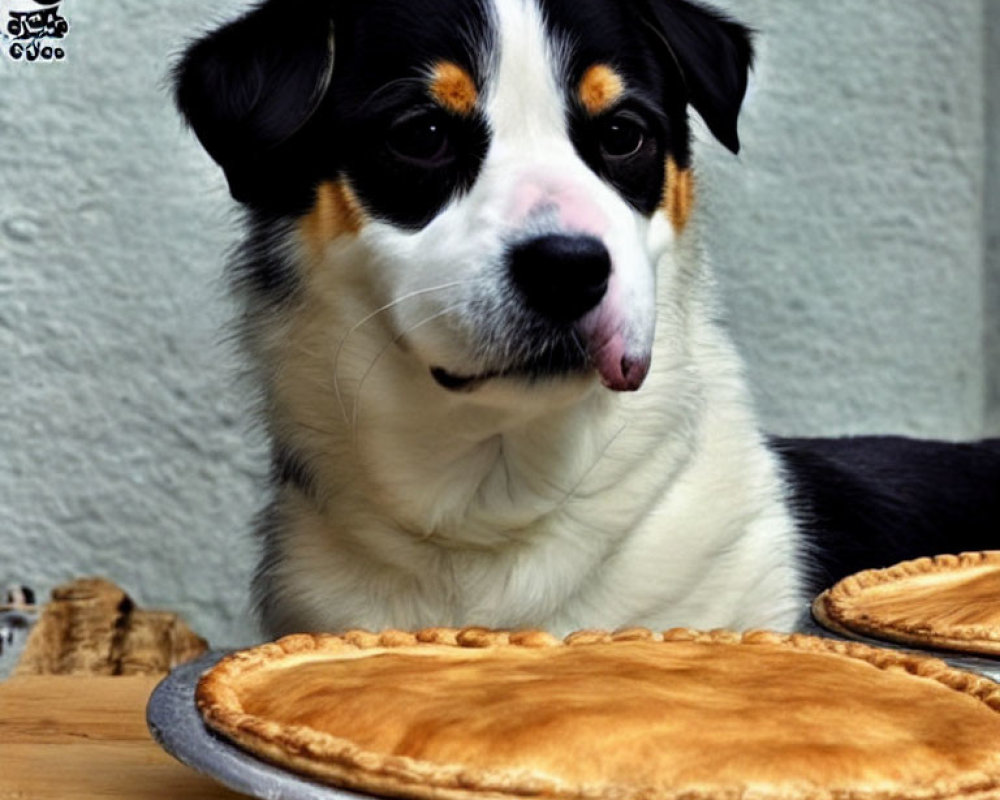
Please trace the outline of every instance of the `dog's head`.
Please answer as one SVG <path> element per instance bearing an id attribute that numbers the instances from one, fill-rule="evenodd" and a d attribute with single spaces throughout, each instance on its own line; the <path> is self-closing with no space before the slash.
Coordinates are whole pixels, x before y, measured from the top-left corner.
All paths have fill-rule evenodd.
<path id="1" fill-rule="evenodd" d="M 752 46 L 746 28 L 687 0 L 270 0 L 191 46 L 177 69 L 177 102 L 202 143 L 225 171 L 232 194 L 262 220 L 279 221 L 320 261 L 349 249 L 372 310 L 386 306 L 395 338 L 446 391 L 470 391 L 492 380 L 537 381 L 596 375 L 610 390 L 636 390 L 649 369 L 654 329 L 656 264 L 687 221 L 691 200 L 688 108 L 693 107 L 726 148 L 738 150 L 737 117 L 745 91 Z"/>

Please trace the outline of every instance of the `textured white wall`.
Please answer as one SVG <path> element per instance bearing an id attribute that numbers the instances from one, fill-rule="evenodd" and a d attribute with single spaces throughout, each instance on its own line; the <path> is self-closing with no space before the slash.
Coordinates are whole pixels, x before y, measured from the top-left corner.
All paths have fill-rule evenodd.
<path id="1" fill-rule="evenodd" d="M 994 432 L 1000 431 L 1000 0 L 988 0 L 986 7 L 986 125 L 987 142 L 986 147 L 986 194 L 984 206 L 984 234 L 986 245 L 984 308 L 986 331 L 985 341 L 987 392 L 987 429 Z"/>
<path id="2" fill-rule="evenodd" d="M 727 4 L 760 31 L 762 61 L 742 129 L 746 148 L 739 159 L 709 158 L 703 171 L 716 189 L 706 195 L 716 236 L 713 248 L 735 335 L 750 364 L 750 374 L 764 418 L 778 432 L 899 432 L 941 437 L 972 437 L 984 432 L 987 373 L 984 250 L 984 109 L 987 92 L 995 99 L 999 84 L 984 82 L 984 9 L 996 13 L 997 0 L 843 0 L 805 4 L 791 0 L 733 0 Z"/>
<path id="3" fill-rule="evenodd" d="M 223 183 L 175 116 L 167 91 L 168 66 L 185 38 L 207 20 L 198 3 L 71 2 L 61 7 L 72 27 L 64 43 L 68 58 L 62 64 L 13 64 L 0 55 L 0 393 L 0 580 L 19 580 L 43 589 L 69 577 L 94 573 L 114 578 L 144 603 L 178 608 L 216 642 L 239 641 L 250 636 L 243 615 L 253 552 L 246 530 L 262 495 L 263 452 L 248 445 L 243 399 L 232 383 L 233 362 L 222 331 L 230 312 L 219 276 L 225 250 L 235 232 Z"/>
<path id="4" fill-rule="evenodd" d="M 13 64 L 0 57 L 0 578 L 25 581 L 43 590 L 71 576 L 100 572 L 120 582 L 143 603 L 180 609 L 218 645 L 249 641 L 245 592 L 254 557 L 248 522 L 263 501 L 266 467 L 262 445 L 249 431 L 246 392 L 235 381 L 236 363 L 222 331 L 231 311 L 219 278 L 224 251 L 236 234 L 222 178 L 177 121 L 168 99 L 167 68 L 186 37 L 239 5 L 173 1 L 64 2 L 62 9 L 72 25 L 64 64 Z M 761 30 L 762 59 L 743 129 L 744 153 L 738 160 L 706 145 L 701 172 L 707 224 L 726 302 L 769 428 L 784 432 L 817 433 L 882 430 L 950 437 L 982 435 L 996 378 L 998 339 L 986 349 L 988 308 L 1000 312 L 996 215 L 984 208 L 984 186 L 997 190 L 1000 165 L 992 156 L 993 178 L 984 180 L 986 113 L 997 123 L 996 86 L 984 84 L 986 17 L 997 31 L 997 0 L 845 0 L 804 4 L 797 0 L 732 0 L 727 4 Z M 992 273 L 985 272 L 985 220 L 989 221 Z"/>

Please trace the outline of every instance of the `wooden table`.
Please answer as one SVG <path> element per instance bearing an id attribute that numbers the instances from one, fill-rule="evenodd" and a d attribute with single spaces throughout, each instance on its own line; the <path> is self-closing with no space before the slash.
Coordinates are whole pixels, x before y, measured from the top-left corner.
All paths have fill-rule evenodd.
<path id="1" fill-rule="evenodd" d="M 141 677 L 45 677 L 15 678 L 0 684 L 0 800 L 179 800 L 233 800 L 242 797 L 180 764 L 160 749 L 152 739 L 145 725 L 145 705 L 159 678 Z"/>

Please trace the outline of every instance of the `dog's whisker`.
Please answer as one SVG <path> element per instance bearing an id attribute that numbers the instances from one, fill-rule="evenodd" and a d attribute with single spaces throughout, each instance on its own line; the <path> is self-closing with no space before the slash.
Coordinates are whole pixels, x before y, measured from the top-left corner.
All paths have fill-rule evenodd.
<path id="1" fill-rule="evenodd" d="M 296 427 L 325 436 L 334 436 L 338 435 L 338 431 L 332 429 L 324 428 L 303 422 L 299 420 L 294 423 Z"/>
<path id="2" fill-rule="evenodd" d="M 353 334 L 366 324 L 380 315 L 389 311 L 402 303 L 415 298 L 454 288 L 468 282 L 464 279 L 417 290 L 405 294 L 374 310 L 348 329 L 338 344 L 334 357 L 332 370 L 333 376 L 333 387 L 337 402 L 346 423 L 350 423 L 340 387 L 339 376 L 339 366 L 341 357 L 347 342 Z"/>
<path id="3" fill-rule="evenodd" d="M 389 349 L 395 345 L 406 336 L 423 326 L 462 307 L 460 303 L 456 303 L 441 310 L 429 316 L 398 334 L 382 348 L 369 365 L 359 382 L 356 390 L 351 422 L 354 443 L 357 443 L 360 402 L 362 392 L 365 383 L 379 361 Z"/>
<path id="4" fill-rule="evenodd" d="M 611 448 L 626 430 L 629 426 L 628 422 L 624 422 L 621 426 L 610 438 L 606 444 L 604 445 L 591 465 L 570 488 L 560 502 L 552 511 L 555 512 L 562 510 L 576 495 L 577 492 L 583 484 L 603 460 Z"/>
<path id="5" fill-rule="evenodd" d="M 590 356 L 580 339 L 579 333 L 574 328 L 570 333 L 570 340 L 576 347 L 584 359 L 588 361 L 590 360 Z"/>

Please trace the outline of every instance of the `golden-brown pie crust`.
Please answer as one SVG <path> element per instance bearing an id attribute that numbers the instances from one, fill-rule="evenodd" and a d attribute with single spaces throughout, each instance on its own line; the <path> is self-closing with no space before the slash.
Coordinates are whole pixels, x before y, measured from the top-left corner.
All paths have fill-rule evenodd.
<path id="1" fill-rule="evenodd" d="M 990 551 L 941 556 L 904 562 L 889 568 L 860 572 L 843 580 L 819 596 L 813 604 L 813 614 L 824 626 L 847 635 L 858 634 L 905 644 L 1000 656 L 1000 552 Z"/>
<path id="2" fill-rule="evenodd" d="M 939 660 L 800 635 L 672 630 L 660 635 L 644 630 L 578 633 L 560 641 L 544 633 L 437 629 L 418 633 L 299 635 L 228 656 L 202 677 L 196 702 L 210 727 L 267 760 L 339 786 L 384 795 L 448 800 L 531 797 L 607 800 L 931 800 L 939 798 L 1000 798 L 1000 685 L 951 668 Z"/>

